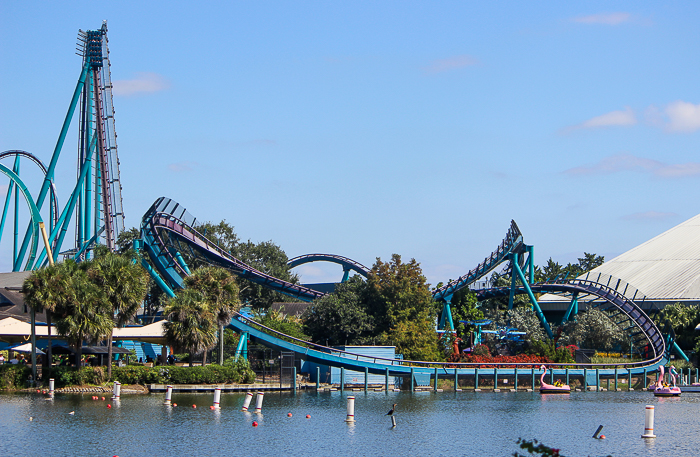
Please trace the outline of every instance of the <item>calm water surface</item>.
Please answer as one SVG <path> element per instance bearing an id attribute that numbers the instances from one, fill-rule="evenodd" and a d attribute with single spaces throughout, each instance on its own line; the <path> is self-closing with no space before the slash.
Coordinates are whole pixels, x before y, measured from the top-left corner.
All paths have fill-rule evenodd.
<path id="1" fill-rule="evenodd" d="M 320 456 L 343 455 L 370 456 L 509 456 L 517 451 L 517 438 L 537 439 L 560 450 L 565 456 L 635 456 L 668 455 L 676 457 L 700 455 L 700 394 L 685 394 L 679 398 L 656 398 L 645 392 L 579 392 L 566 396 L 543 396 L 537 393 L 451 393 L 310 392 L 293 395 L 286 393 L 266 393 L 262 415 L 240 412 L 245 394 L 222 394 L 221 411 L 210 411 L 214 394 L 173 394 L 177 408 L 162 406 L 164 394 L 125 396 L 109 410 L 106 406 L 110 401 L 93 401 L 90 395 L 57 395 L 53 401 L 46 401 L 42 395 L 0 394 L 0 456 L 272 456 Z M 656 439 L 649 441 L 642 439 L 645 404 L 656 406 Z M 356 422 L 353 426 L 345 422 L 347 395 L 356 396 Z M 390 418 L 384 415 L 397 402 L 397 427 L 392 430 Z M 591 438 L 598 425 L 604 425 L 605 441 Z M 256 429 L 251 425 L 254 420 L 260 424 Z"/>

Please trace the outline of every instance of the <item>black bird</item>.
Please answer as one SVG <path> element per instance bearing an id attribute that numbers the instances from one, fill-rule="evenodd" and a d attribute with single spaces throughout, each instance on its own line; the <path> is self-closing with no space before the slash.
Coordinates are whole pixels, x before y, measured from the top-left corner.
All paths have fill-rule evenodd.
<path id="1" fill-rule="evenodd" d="M 392 408 L 386 415 L 392 416 L 394 414 L 397 404 L 393 404 Z"/>

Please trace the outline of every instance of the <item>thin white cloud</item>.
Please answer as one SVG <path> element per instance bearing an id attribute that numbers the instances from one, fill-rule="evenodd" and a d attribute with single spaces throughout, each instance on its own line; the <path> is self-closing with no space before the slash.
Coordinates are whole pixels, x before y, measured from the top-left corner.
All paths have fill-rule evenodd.
<path id="1" fill-rule="evenodd" d="M 119 96 L 132 96 L 157 92 L 168 89 L 170 86 L 170 82 L 163 76 L 156 73 L 141 72 L 143 73 L 137 73 L 135 78 L 127 80 L 118 80 L 113 82 L 113 94 Z"/>
<path id="2" fill-rule="evenodd" d="M 479 63 L 478 59 L 468 55 L 461 55 L 443 59 L 435 60 L 423 68 L 424 72 L 430 74 L 434 74 L 441 73 L 474 65 Z"/>
<path id="3" fill-rule="evenodd" d="M 198 162 L 184 161 L 183 162 L 173 163 L 167 166 L 169 171 L 177 173 L 180 173 L 192 171 L 198 166 Z"/>
<path id="4" fill-rule="evenodd" d="M 617 25 L 627 22 L 631 19 L 631 14 L 624 12 L 616 12 L 614 13 L 598 14 L 583 16 L 579 16 L 571 19 L 572 22 L 587 24 Z"/>
<path id="5" fill-rule="evenodd" d="M 592 165 L 575 167 L 564 171 L 565 174 L 576 176 L 597 175 L 609 174 L 629 171 L 633 172 L 646 173 L 658 178 L 669 179 L 676 178 L 700 176 L 700 163 L 696 162 L 690 162 L 683 164 L 667 164 L 656 160 L 638 157 L 630 154 L 619 154 L 602 159 L 597 163 Z"/>
<path id="6" fill-rule="evenodd" d="M 564 130 L 565 133 L 576 130 L 583 129 L 592 129 L 619 126 L 629 126 L 637 124 L 637 118 L 633 108 L 627 107 L 623 110 L 617 110 L 594 117 L 576 125 L 567 127 Z"/>
<path id="7" fill-rule="evenodd" d="M 664 111 L 668 118 L 668 122 L 666 125 L 667 130 L 675 132 L 693 132 L 700 129 L 700 104 L 695 104 L 679 100 L 669 104 Z"/>
<path id="8" fill-rule="evenodd" d="M 647 211 L 645 212 L 639 212 L 627 215 L 621 217 L 622 220 L 631 221 L 663 221 L 676 218 L 679 216 L 677 213 L 669 212 Z"/>

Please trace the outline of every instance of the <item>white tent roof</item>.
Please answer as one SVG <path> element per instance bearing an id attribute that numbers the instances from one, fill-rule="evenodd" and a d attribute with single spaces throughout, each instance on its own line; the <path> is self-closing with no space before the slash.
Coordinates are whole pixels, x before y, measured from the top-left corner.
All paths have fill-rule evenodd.
<path id="1" fill-rule="evenodd" d="M 697 215 L 609 261 L 591 271 L 588 278 L 595 278 L 598 274 L 607 275 L 623 280 L 647 296 L 646 300 L 665 301 L 700 301 L 700 215 Z M 542 301 L 557 301 L 563 298 L 548 294 L 541 297 Z"/>
<path id="2" fill-rule="evenodd" d="M 161 321 L 141 327 L 136 327 L 114 328 L 114 340 L 132 340 L 160 344 L 164 344 L 164 330 L 163 326 L 166 321 Z M 10 317 L 0 320 L 0 339 L 12 343 L 24 341 L 28 341 L 31 334 L 31 324 Z M 37 338 L 48 338 L 48 327 L 44 325 L 36 325 L 36 334 Z M 51 336 L 59 339 L 56 329 L 52 326 Z"/>

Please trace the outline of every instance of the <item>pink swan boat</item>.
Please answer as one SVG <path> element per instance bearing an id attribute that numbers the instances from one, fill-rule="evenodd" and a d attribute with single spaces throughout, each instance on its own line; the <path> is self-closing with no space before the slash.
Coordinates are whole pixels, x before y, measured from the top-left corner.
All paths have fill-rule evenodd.
<path id="1" fill-rule="evenodd" d="M 673 386 L 666 385 L 663 380 L 664 380 L 664 368 L 662 365 L 658 367 L 659 373 L 659 378 L 657 382 L 653 391 L 654 395 L 658 397 L 663 397 L 680 396 L 681 392 L 680 388 L 676 386 L 676 381 L 675 368 L 672 364 L 669 374 Z"/>
<path id="2" fill-rule="evenodd" d="M 540 394 L 570 394 L 571 390 L 569 385 L 553 385 L 545 383 L 544 378 L 547 372 L 547 368 L 544 364 L 540 368 L 544 370 L 540 378 Z"/>

